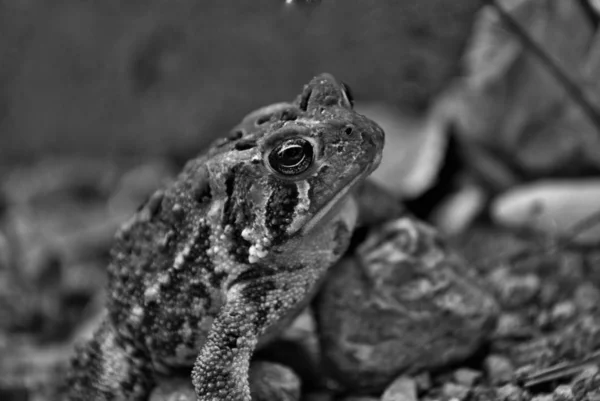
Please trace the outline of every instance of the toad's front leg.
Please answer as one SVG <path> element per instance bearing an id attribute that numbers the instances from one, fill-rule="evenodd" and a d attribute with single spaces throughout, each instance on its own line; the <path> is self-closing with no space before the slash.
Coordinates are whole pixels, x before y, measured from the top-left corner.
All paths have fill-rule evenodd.
<path id="1" fill-rule="evenodd" d="M 94 334 L 92 339 L 79 349 L 71 365 L 65 387 L 66 399 L 70 401 L 105 401 L 112 400 L 145 401 L 154 385 L 153 374 L 149 358 L 130 341 L 120 336 L 108 319 L 105 320 Z"/>
<path id="2" fill-rule="evenodd" d="M 223 308 L 215 319 L 207 340 L 198 357 L 192 374 L 193 382 L 199 401 L 214 401 L 218 400 L 237 401 L 251 401 L 248 379 L 248 374 L 250 359 L 260 336 L 268 327 L 286 315 L 303 301 L 311 289 L 316 285 L 319 275 L 312 269 L 305 268 L 299 270 L 258 278 L 235 284 L 228 290 L 227 301 Z"/>

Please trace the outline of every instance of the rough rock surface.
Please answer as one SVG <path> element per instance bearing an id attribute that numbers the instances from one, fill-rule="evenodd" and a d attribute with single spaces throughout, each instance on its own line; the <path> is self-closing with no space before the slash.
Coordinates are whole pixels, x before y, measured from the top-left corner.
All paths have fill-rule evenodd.
<path id="1" fill-rule="evenodd" d="M 496 302 L 469 273 L 468 266 L 446 245 L 433 228 L 410 218 L 401 218 L 385 225 L 382 230 L 374 231 L 358 248 L 356 255 L 346 258 L 336 266 L 322 289 L 317 305 L 317 312 L 324 359 L 338 380 L 351 389 L 380 389 L 401 372 L 413 372 L 438 367 L 467 358 L 473 353 L 492 328 L 497 309 Z M 393 242 L 381 242 L 395 238 Z"/>

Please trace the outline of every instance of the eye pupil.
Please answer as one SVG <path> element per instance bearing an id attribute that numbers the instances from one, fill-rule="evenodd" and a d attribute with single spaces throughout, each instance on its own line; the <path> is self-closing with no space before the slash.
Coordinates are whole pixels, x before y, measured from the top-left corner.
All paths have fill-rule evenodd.
<path id="1" fill-rule="evenodd" d="M 287 176 L 299 174 L 307 170 L 312 163 L 313 157 L 313 149 L 311 143 L 304 139 L 300 138 L 293 139 L 288 139 L 273 149 L 269 156 L 269 163 L 273 169 L 279 173 Z"/>
<path id="2" fill-rule="evenodd" d="M 286 146 L 284 146 L 278 151 L 277 156 L 281 164 L 286 166 L 291 167 L 300 163 L 305 156 L 303 150 L 301 146 L 297 144 L 293 144 Z"/>

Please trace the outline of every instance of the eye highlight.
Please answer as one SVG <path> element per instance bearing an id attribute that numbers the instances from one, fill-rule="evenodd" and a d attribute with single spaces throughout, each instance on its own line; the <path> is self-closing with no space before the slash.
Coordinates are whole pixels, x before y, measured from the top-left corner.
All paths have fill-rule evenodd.
<path id="1" fill-rule="evenodd" d="M 272 149 L 268 155 L 267 159 L 270 167 L 278 173 L 284 176 L 294 176 L 302 173 L 309 169 L 313 163 L 314 157 L 314 151 L 312 143 L 305 139 L 300 137 L 295 137 L 284 140 Z"/>

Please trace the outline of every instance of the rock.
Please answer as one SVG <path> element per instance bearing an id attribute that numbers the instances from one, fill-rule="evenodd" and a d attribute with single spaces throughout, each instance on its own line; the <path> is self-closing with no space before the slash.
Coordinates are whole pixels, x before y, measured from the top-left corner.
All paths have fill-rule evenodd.
<path id="1" fill-rule="evenodd" d="M 544 181 L 515 187 L 511 189 L 494 199 L 491 205 L 491 216 L 496 223 L 502 226 L 533 229 L 550 235 L 559 236 L 569 235 L 571 228 L 598 212 L 598 205 L 597 201 L 600 197 L 600 180 L 594 179 L 583 180 L 561 181 Z M 571 239 L 581 243 L 597 242 L 600 238 L 600 224 L 595 224 L 587 230 L 583 231 Z"/>
<path id="2" fill-rule="evenodd" d="M 283 364 L 291 368 L 301 379 L 304 387 L 315 388 L 322 388 L 324 385 L 324 378 L 323 369 L 320 362 L 321 355 L 319 341 L 316 330 L 316 322 L 313 314 L 311 308 L 307 307 L 280 333 L 275 332 L 275 340 L 267 344 L 261 352 L 265 359 L 275 362 Z"/>
<path id="3" fill-rule="evenodd" d="M 490 381 L 495 384 L 500 384 L 505 383 L 509 381 L 513 378 L 514 373 L 514 369 L 512 363 L 508 358 L 498 355 L 490 355 L 485 359 L 484 364 L 486 371 Z"/>
<path id="4" fill-rule="evenodd" d="M 531 401 L 553 401 L 553 396 L 550 394 L 539 394 L 532 397 Z"/>
<path id="5" fill-rule="evenodd" d="M 250 382 L 252 401 L 298 401 L 300 398 L 300 381 L 296 374 L 290 369 L 282 365 L 268 362 L 256 362 L 251 365 L 249 378 Z"/>
<path id="6" fill-rule="evenodd" d="M 560 385 L 555 388 L 555 389 L 553 393 L 553 401 L 570 401 L 574 400 L 574 397 L 572 389 L 570 385 Z"/>
<path id="7" fill-rule="evenodd" d="M 596 286 L 591 283 L 582 283 L 576 288 L 574 296 L 574 301 L 578 308 L 585 311 L 590 311 L 597 310 L 600 306 L 600 290 Z"/>
<path id="8" fill-rule="evenodd" d="M 500 268 L 492 272 L 489 281 L 497 291 L 498 295 L 498 299 L 503 306 L 507 308 L 517 308 L 529 303 L 534 299 L 540 290 L 541 284 L 539 277 L 533 274 L 519 275 L 515 275 L 510 272 L 509 268 Z"/>
<path id="9" fill-rule="evenodd" d="M 461 187 L 455 192 L 446 198 L 433 212 L 431 219 L 434 225 L 447 235 L 456 235 L 464 232 L 477 216 L 484 208 L 486 199 L 483 189 L 472 184 L 466 184 Z"/>
<path id="10" fill-rule="evenodd" d="M 571 381 L 573 392 L 577 399 L 581 399 L 583 394 L 587 395 L 588 399 L 592 401 L 594 396 L 600 400 L 600 368 L 596 365 L 591 365 L 586 368 Z"/>
<path id="11" fill-rule="evenodd" d="M 411 377 L 401 376 L 392 382 L 386 389 L 381 397 L 381 401 L 418 401 L 415 381 Z"/>
<path id="12" fill-rule="evenodd" d="M 460 368 L 454 372 L 454 378 L 456 382 L 467 387 L 471 387 L 482 377 L 482 372 L 471 369 L 465 368 Z"/>
<path id="13" fill-rule="evenodd" d="M 416 382 L 418 392 L 420 393 L 428 391 L 432 386 L 432 381 L 431 376 L 428 372 L 424 372 L 414 376 L 415 384 Z"/>
<path id="14" fill-rule="evenodd" d="M 505 312 L 500 315 L 497 321 L 494 333 L 494 337 L 499 339 L 504 338 L 521 338 L 530 336 L 534 334 L 534 330 L 533 329 L 520 314 L 509 312 Z"/>
<path id="15" fill-rule="evenodd" d="M 332 376 L 347 388 L 353 390 L 380 391 L 401 372 L 415 372 L 443 366 L 466 358 L 476 351 L 480 343 L 491 331 L 498 308 L 493 297 L 481 287 L 472 270 L 456 253 L 446 245 L 434 229 L 411 218 L 400 218 L 373 229 L 358 247 L 356 254 L 345 258 L 333 268 L 317 299 L 316 310 L 323 357 Z"/>
<path id="16" fill-rule="evenodd" d="M 469 386 L 448 382 L 443 385 L 442 392 L 445 399 L 453 399 L 461 401 L 468 397 L 470 390 Z"/>
<path id="17" fill-rule="evenodd" d="M 497 401 L 524 401 L 528 398 L 525 391 L 516 386 L 512 384 L 507 384 L 503 386 L 496 389 L 496 393 Z"/>
<path id="18" fill-rule="evenodd" d="M 574 317 L 577 312 L 576 306 L 573 302 L 569 301 L 564 301 L 556 304 L 553 308 L 551 312 L 551 317 L 552 321 L 556 324 L 560 322 L 569 320 Z"/>

